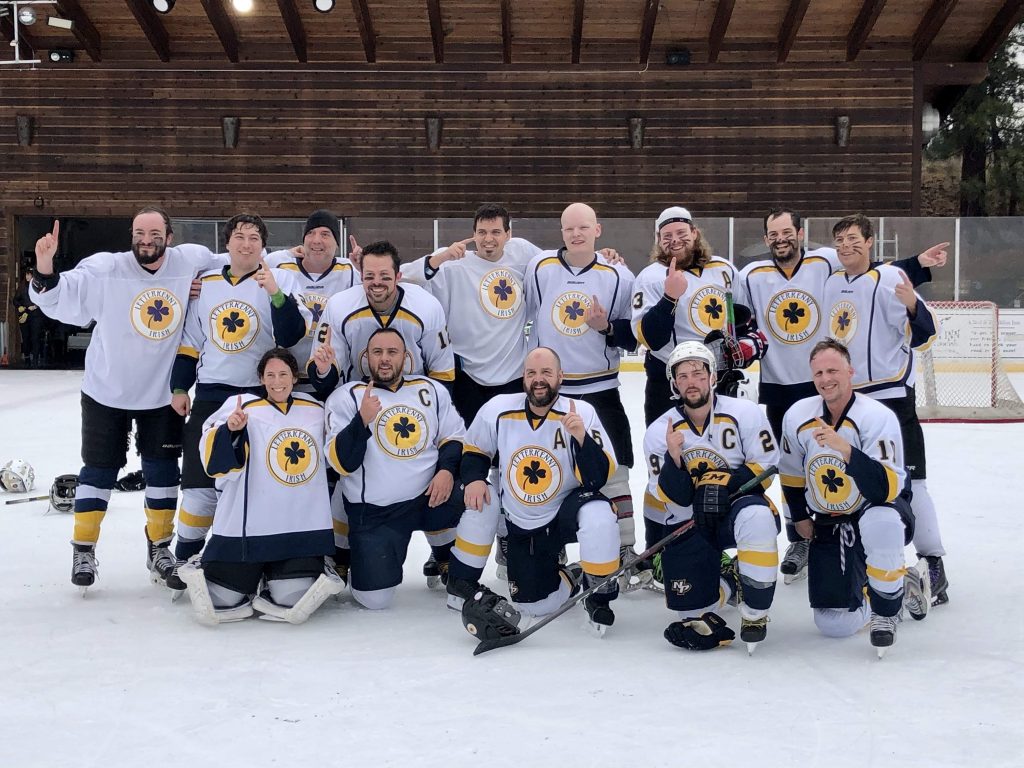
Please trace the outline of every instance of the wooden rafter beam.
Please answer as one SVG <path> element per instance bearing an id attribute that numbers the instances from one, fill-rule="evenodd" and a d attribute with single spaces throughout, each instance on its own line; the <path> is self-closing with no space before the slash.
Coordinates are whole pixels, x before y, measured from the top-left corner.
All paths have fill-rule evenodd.
<path id="1" fill-rule="evenodd" d="M 298 61 L 304 63 L 308 63 L 308 51 L 307 36 L 294 0 L 277 0 L 279 9 Z"/>
<path id="2" fill-rule="evenodd" d="M 237 34 L 232 24 L 223 0 L 200 0 L 200 1 L 229 60 L 233 63 L 239 62 L 239 42 Z"/>
<path id="3" fill-rule="evenodd" d="M 76 0 L 58 0 L 56 7 L 60 15 L 73 21 L 72 33 L 92 60 L 97 62 L 101 61 L 101 39 L 99 33 L 84 10 Z"/>
<path id="4" fill-rule="evenodd" d="M 571 44 L 571 63 L 576 64 L 580 64 L 583 25 L 585 5 L 585 0 L 574 0 L 573 9 Z"/>
<path id="5" fill-rule="evenodd" d="M 1007 0 L 1000 9 L 969 54 L 968 60 L 978 62 L 988 62 L 1008 35 L 1024 16 L 1024 0 Z"/>
<path id="6" fill-rule="evenodd" d="M 18 31 L 19 41 L 19 50 L 20 58 L 28 60 L 35 58 L 34 51 L 36 47 L 30 36 L 26 34 L 25 27 L 21 26 Z M 13 22 L 10 17 L 0 17 L 0 33 L 7 42 L 13 42 L 14 38 L 14 29 Z"/>
<path id="7" fill-rule="evenodd" d="M 444 63 L 444 36 L 443 19 L 441 9 L 440 0 L 427 0 L 427 6 L 435 63 Z"/>
<path id="8" fill-rule="evenodd" d="M 716 63 L 734 10 L 735 0 L 719 0 L 714 19 L 711 28 L 708 41 L 708 63 Z"/>
<path id="9" fill-rule="evenodd" d="M 957 4 L 957 0 L 934 0 L 932 4 L 920 22 L 913 36 L 913 61 L 920 61 L 924 56 Z"/>
<path id="10" fill-rule="evenodd" d="M 169 37 L 163 24 L 150 4 L 147 0 L 126 0 L 126 4 L 132 13 L 158 58 L 165 63 L 170 61 Z"/>
<path id="11" fill-rule="evenodd" d="M 659 0 L 645 0 L 645 3 L 641 26 L 639 41 L 639 53 L 638 58 L 639 64 L 642 69 L 647 67 L 659 8 L 660 4 Z"/>
<path id="12" fill-rule="evenodd" d="M 376 35 L 373 26 L 372 18 L 367 4 L 367 0 L 352 0 L 352 5 L 364 51 L 365 56 L 367 63 L 376 63 Z"/>
<path id="13" fill-rule="evenodd" d="M 847 37 L 847 61 L 854 61 L 862 50 L 877 20 L 885 6 L 887 0 L 864 0 L 858 15 L 853 24 Z"/>
<path id="14" fill-rule="evenodd" d="M 512 64 L 512 17 L 511 0 L 501 0 L 501 20 L 502 42 L 503 64 Z"/>
<path id="15" fill-rule="evenodd" d="M 779 32 L 777 61 L 782 64 L 787 60 L 794 43 L 811 0 L 791 0 Z"/>

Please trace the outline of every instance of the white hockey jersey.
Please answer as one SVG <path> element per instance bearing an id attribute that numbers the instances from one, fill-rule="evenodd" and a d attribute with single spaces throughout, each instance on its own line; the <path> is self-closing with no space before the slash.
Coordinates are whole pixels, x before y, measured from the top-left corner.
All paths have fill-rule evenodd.
<path id="1" fill-rule="evenodd" d="M 308 395 L 295 392 L 286 404 L 276 404 L 251 394 L 230 397 L 204 424 L 199 449 L 204 468 L 215 481 L 219 492 L 211 537 L 204 550 L 204 561 L 271 562 L 297 557 L 328 555 L 334 552 L 333 528 L 324 457 L 325 419 L 323 406 Z M 240 399 L 248 419 L 246 428 L 234 438 L 225 423 Z"/>
<path id="2" fill-rule="evenodd" d="M 229 275 L 228 266 L 201 274 L 202 287 L 198 298 L 190 302 L 185 322 L 185 329 L 178 354 L 197 359 L 197 380 L 199 384 L 222 384 L 234 387 L 253 387 L 258 385 L 257 365 L 263 354 L 277 346 L 272 320 L 270 295 L 249 275 L 239 278 Z M 272 267 L 271 271 L 281 291 L 295 298 L 308 331 L 311 315 L 298 291 L 293 273 Z"/>
<path id="3" fill-rule="evenodd" d="M 500 479 L 498 491 L 500 505 L 514 524 L 522 528 L 532 530 L 543 526 L 555 517 L 561 504 L 568 494 L 582 485 L 575 442 L 562 426 L 560 418 L 569 412 L 570 398 L 560 395 L 542 422 L 534 423 L 527 417 L 527 399 L 524 394 L 497 395 L 483 406 L 467 432 L 463 462 L 472 453 L 489 461 L 497 454 Z M 607 483 L 616 467 L 614 452 L 594 408 L 584 401 L 574 400 L 575 409 L 584 422 L 586 431 L 603 450 L 609 464 Z"/>
<path id="4" fill-rule="evenodd" d="M 851 468 L 838 452 L 826 446 L 819 446 L 813 435 L 820 419 L 830 419 L 821 396 L 815 396 L 799 400 L 786 412 L 783 423 L 783 440 L 780 464 L 780 477 L 784 488 L 802 490 L 808 512 L 832 515 L 853 514 L 868 503 L 865 492 L 878 503 L 895 500 L 906 483 L 901 432 L 897 418 L 889 408 L 862 394 L 856 393 L 835 429 L 838 435 L 876 464 L 861 463 L 862 478 L 869 478 L 869 488 L 861 488 L 851 473 Z M 861 458 L 853 456 L 851 466 Z"/>
<path id="5" fill-rule="evenodd" d="M 771 259 L 752 262 L 741 271 L 733 288 L 735 302 L 750 308 L 760 329 L 769 337 L 769 350 L 760 362 L 760 380 L 762 389 L 811 382 L 808 359 L 810 351 L 816 343 L 827 336 L 827 323 L 823 322 L 824 311 L 822 305 L 825 282 L 834 271 L 841 268 L 835 250 L 829 247 L 806 252 L 790 271 L 783 270 Z"/>
<path id="6" fill-rule="evenodd" d="M 640 272 L 635 281 L 632 306 L 632 327 L 637 340 L 651 351 L 656 358 L 666 363 L 674 347 L 684 341 L 702 341 L 711 331 L 724 329 L 726 324 L 726 291 L 732 289 L 736 280 L 736 270 L 727 260 L 713 256 L 704 267 L 686 270 L 687 288 L 676 302 L 673 312 L 673 325 L 667 342 L 658 344 L 646 338 L 643 329 L 643 317 L 664 297 L 664 285 L 668 270 L 667 266 L 657 262 L 650 264 Z"/>
<path id="7" fill-rule="evenodd" d="M 483 258 L 473 251 L 468 251 L 463 258 L 446 262 L 428 279 L 425 273 L 426 256 L 402 267 L 403 278 L 427 289 L 440 303 L 446 317 L 452 346 L 466 374 L 477 383 L 487 386 L 498 386 L 522 376 L 528 342 L 523 330 L 527 319 L 524 305 L 524 282 L 527 265 L 541 249 L 520 238 L 511 238 L 505 247 L 502 258 L 495 262 Z"/>
<path id="8" fill-rule="evenodd" d="M 929 347 L 938 333 L 938 321 L 933 311 L 921 300 L 918 305 L 926 315 L 911 321 L 907 314 L 907 307 L 895 296 L 895 288 L 903 281 L 904 273 L 898 268 L 883 264 L 872 268 L 859 276 L 851 277 L 843 270 L 834 273 L 825 283 L 824 304 L 827 312 L 828 333 L 848 348 L 854 370 L 853 387 L 878 399 L 903 397 L 915 383 L 915 371 L 912 347 L 913 326 L 926 329 L 927 338 L 913 344 L 921 352 Z"/>
<path id="9" fill-rule="evenodd" d="M 293 275 L 298 294 L 311 316 L 307 334 L 300 342 L 290 348 L 299 363 L 302 375 L 304 375 L 304 367 L 311 355 L 313 338 L 329 299 L 334 295 L 361 283 L 359 273 L 348 259 L 335 258 L 328 269 L 320 274 L 310 274 L 303 268 L 303 260 L 295 257 L 289 251 L 285 251 L 291 258 L 274 258 L 283 252 L 276 252 L 267 257 L 267 263 Z"/>
<path id="10" fill-rule="evenodd" d="M 86 357 L 82 391 L 97 402 L 113 408 L 143 410 L 169 405 L 171 397 L 169 385 L 171 371 L 182 336 L 191 281 L 200 273 L 227 263 L 226 257 L 215 255 L 203 246 L 189 244 L 167 248 L 163 264 L 154 274 L 142 269 L 132 252 L 102 252 L 84 259 L 74 269 L 61 273 L 56 287 L 41 294 L 30 288 L 31 299 L 48 316 L 70 325 L 85 326 L 95 321 Z"/>
<path id="11" fill-rule="evenodd" d="M 326 328 L 331 327 L 331 343 L 344 381 L 358 381 L 369 375 L 366 357 L 366 346 L 371 334 L 379 328 L 392 328 L 400 332 L 407 346 L 404 375 L 425 375 L 438 380 L 449 382 L 454 379 L 454 355 L 448 336 L 444 313 L 439 302 L 425 290 L 415 285 L 399 284 L 397 303 L 389 315 L 379 314 L 369 305 L 363 287 L 356 286 L 333 296 L 329 299 L 314 341 L 313 353 L 326 336 Z"/>
<path id="12" fill-rule="evenodd" d="M 407 377 L 395 391 L 376 385 L 371 392 L 380 399 L 381 410 L 369 427 L 362 427 L 358 440 L 365 440 L 365 449 L 360 466 L 352 472 L 345 469 L 346 434 L 339 445 L 338 438 L 356 417 L 367 386 L 364 382 L 352 382 L 342 385 L 331 394 L 326 403 L 328 418 L 328 455 L 331 466 L 341 475 L 340 485 L 345 501 L 380 506 L 389 506 L 422 496 L 438 469 L 439 450 L 447 444 L 455 443 L 459 451 L 465 435 L 464 423 L 452 404 L 450 396 L 444 386 L 427 377 Z M 458 481 L 457 465 L 452 473 Z"/>
<path id="13" fill-rule="evenodd" d="M 666 432 L 671 421 L 674 431 L 683 431 L 685 438 L 683 448 L 683 467 L 695 480 L 707 470 L 726 469 L 735 472 L 745 466 L 753 477 L 768 467 L 778 465 L 779 453 L 767 419 L 760 406 L 748 400 L 712 394 L 713 402 L 706 424 L 694 424 L 680 407 L 674 407 L 654 421 L 646 430 L 643 446 L 648 468 L 648 484 L 644 499 L 644 516 L 662 524 L 673 525 L 692 518 L 692 506 L 683 506 L 672 501 L 660 485 L 665 462 L 671 460 L 667 455 Z M 766 490 L 771 484 L 772 478 L 762 484 Z"/>
<path id="14" fill-rule="evenodd" d="M 544 346 L 553 349 L 559 356 L 564 377 L 561 391 L 569 396 L 612 389 L 619 386 L 618 375 L 621 353 L 618 348 L 608 346 L 606 336 L 592 329 L 584 320 L 584 312 L 592 306 L 594 295 L 607 311 L 609 322 L 630 317 L 630 304 L 634 277 L 625 265 L 611 265 L 598 253 L 587 266 L 581 268 L 570 266 L 563 256 L 563 251 L 546 251 L 533 258 L 527 268 L 526 279 L 527 317 L 534 322 L 530 336 L 530 347 Z"/>

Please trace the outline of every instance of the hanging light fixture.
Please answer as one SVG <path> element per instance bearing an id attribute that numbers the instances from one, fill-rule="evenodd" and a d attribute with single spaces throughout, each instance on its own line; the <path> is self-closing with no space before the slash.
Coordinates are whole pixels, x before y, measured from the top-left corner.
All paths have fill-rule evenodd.
<path id="1" fill-rule="evenodd" d="M 328 13 L 333 10 L 335 4 L 335 0 L 313 0 L 313 6 L 315 10 L 321 13 Z"/>
<path id="2" fill-rule="evenodd" d="M 235 10 L 245 14 L 250 13 L 253 9 L 253 0 L 232 0 L 232 4 Z"/>
<path id="3" fill-rule="evenodd" d="M 150 0 L 150 3 L 156 12 L 163 14 L 168 14 L 173 10 L 176 0 Z"/>
<path id="4" fill-rule="evenodd" d="M 35 9 L 31 6 L 23 6 L 18 8 L 18 13 L 17 15 L 18 21 L 21 25 L 28 26 L 33 25 L 37 19 L 37 14 Z"/>

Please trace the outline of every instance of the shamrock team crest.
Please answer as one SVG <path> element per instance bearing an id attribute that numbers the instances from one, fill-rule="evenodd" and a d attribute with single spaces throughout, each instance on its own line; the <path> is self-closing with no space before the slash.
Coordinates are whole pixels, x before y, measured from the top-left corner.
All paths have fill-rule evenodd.
<path id="1" fill-rule="evenodd" d="M 836 303 L 832 308 L 830 314 L 830 334 L 837 340 L 847 345 L 856 333 L 858 322 L 857 310 L 852 302 L 843 300 Z"/>
<path id="2" fill-rule="evenodd" d="M 523 303 L 523 294 L 521 285 L 515 275 L 508 269 L 500 268 L 491 271 L 484 276 L 480 284 L 479 297 L 483 308 L 492 316 L 503 319 L 511 318 L 517 314 Z"/>
<path id="3" fill-rule="evenodd" d="M 141 335 L 149 339 L 158 341 L 170 337 L 180 328 L 183 318 L 181 303 L 174 294 L 163 288 L 148 289 L 137 296 L 132 303 L 130 319 L 133 329 Z"/>
<path id="4" fill-rule="evenodd" d="M 562 482 L 561 468 L 555 456 L 544 448 L 529 445 L 513 454 L 507 470 L 507 486 L 521 503 L 531 506 L 544 504 L 558 493 Z"/>
<path id="5" fill-rule="evenodd" d="M 275 434 L 268 446 L 267 463 L 273 477 L 284 485 L 294 486 L 304 484 L 315 475 L 320 465 L 320 454 L 313 436 L 303 429 L 285 429 Z"/>
<path id="6" fill-rule="evenodd" d="M 811 295 L 800 289 L 787 289 L 775 295 L 769 302 L 766 313 L 767 324 L 773 336 L 781 342 L 788 344 L 798 344 L 813 336 L 820 325 L 820 311 L 817 303 Z"/>
<path id="7" fill-rule="evenodd" d="M 260 329 L 260 320 L 255 308 L 245 302 L 237 300 L 230 300 L 215 307 L 210 314 L 209 339 L 221 350 L 228 353 L 241 352 L 250 346 L 257 337 Z"/>
<path id="8" fill-rule="evenodd" d="M 808 486 L 818 508 L 834 514 L 844 514 L 856 511 L 862 502 L 862 497 L 853 480 L 847 473 L 846 463 L 838 456 L 831 454 L 822 454 L 814 458 L 807 467 Z"/>
<path id="9" fill-rule="evenodd" d="M 585 321 L 586 310 L 590 308 L 592 301 L 591 296 L 579 291 L 569 291 L 562 294 L 554 301 L 551 312 L 551 319 L 554 326 L 558 331 L 567 336 L 580 336 L 587 332 L 589 328 Z"/>
<path id="10" fill-rule="evenodd" d="M 413 458 L 424 450 L 430 437 L 429 425 L 423 413 L 405 405 L 395 405 L 381 411 L 376 418 L 374 432 L 377 443 L 390 456 L 401 459 Z"/>
<path id="11" fill-rule="evenodd" d="M 690 301 L 690 318 L 693 328 L 705 335 L 715 330 L 720 330 L 724 328 L 726 323 L 726 300 L 724 290 L 717 286 L 708 285 L 701 288 L 694 293 Z"/>

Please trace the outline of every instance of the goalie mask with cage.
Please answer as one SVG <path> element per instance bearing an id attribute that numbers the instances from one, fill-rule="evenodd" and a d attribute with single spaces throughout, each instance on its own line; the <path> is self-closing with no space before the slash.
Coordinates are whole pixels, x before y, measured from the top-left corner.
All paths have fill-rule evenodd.
<path id="1" fill-rule="evenodd" d="M 77 475 L 68 474 L 58 476 L 51 487 L 50 492 L 50 505 L 54 510 L 65 513 L 73 511 L 78 483 L 78 479 Z"/>
<path id="2" fill-rule="evenodd" d="M 520 633 L 518 626 L 522 616 L 506 599 L 483 586 L 471 598 L 466 600 L 461 612 L 464 625 L 467 631 L 479 640 L 492 640 Z"/>
<path id="3" fill-rule="evenodd" d="M 35 483 L 35 474 L 31 465 L 20 459 L 14 459 L 7 462 L 0 471 L 0 487 L 7 491 L 15 493 L 23 493 L 31 490 Z"/>
<path id="4" fill-rule="evenodd" d="M 717 367 L 715 354 L 703 343 L 695 341 L 687 341 L 681 343 L 674 348 L 669 357 L 666 367 L 666 374 L 674 397 L 678 398 L 680 394 L 675 383 L 675 374 L 677 365 L 683 362 L 690 361 L 698 362 L 704 365 L 710 374 L 710 387 L 714 389 L 717 379 Z"/>

